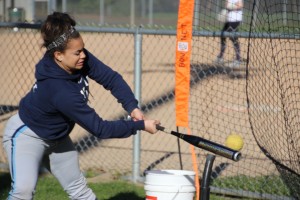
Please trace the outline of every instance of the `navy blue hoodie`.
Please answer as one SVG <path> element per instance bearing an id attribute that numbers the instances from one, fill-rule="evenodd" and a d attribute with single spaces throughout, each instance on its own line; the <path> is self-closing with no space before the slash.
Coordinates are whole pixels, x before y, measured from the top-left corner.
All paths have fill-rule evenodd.
<path id="1" fill-rule="evenodd" d="M 93 79 L 107 90 L 110 90 L 113 95 L 128 113 L 138 107 L 138 103 L 129 87 L 120 74 L 114 71 L 100 61 L 84 48 L 86 56 L 85 62 L 83 68 L 74 74 L 70 74 L 57 65 L 57 63 L 46 53 L 36 66 L 35 76 L 36 82 L 29 93 L 21 100 L 19 107 L 19 114 L 22 121 L 33 131 L 42 138 L 51 140 L 55 140 L 69 135 L 76 123 L 98 138 L 124 138 L 136 133 L 136 130 L 144 130 L 144 121 L 123 121 L 125 120 L 109 121 L 104 120 L 87 104 L 89 92 L 88 83 L 88 78 Z"/>

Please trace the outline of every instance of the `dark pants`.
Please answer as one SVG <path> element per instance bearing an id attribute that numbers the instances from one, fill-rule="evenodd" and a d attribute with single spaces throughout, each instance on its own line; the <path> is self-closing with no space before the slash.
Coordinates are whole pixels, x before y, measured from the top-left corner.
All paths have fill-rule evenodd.
<path id="1" fill-rule="evenodd" d="M 226 38 L 224 35 L 225 32 L 230 32 L 234 33 L 238 32 L 238 27 L 240 24 L 240 22 L 226 22 L 221 32 L 221 38 L 220 36 L 221 42 L 221 50 L 219 55 L 217 56 L 220 58 L 222 58 L 224 54 L 226 47 Z M 229 39 L 232 41 L 236 55 L 236 60 L 241 60 L 240 53 L 240 46 L 238 38 L 235 33 L 234 35 L 229 37 Z"/>

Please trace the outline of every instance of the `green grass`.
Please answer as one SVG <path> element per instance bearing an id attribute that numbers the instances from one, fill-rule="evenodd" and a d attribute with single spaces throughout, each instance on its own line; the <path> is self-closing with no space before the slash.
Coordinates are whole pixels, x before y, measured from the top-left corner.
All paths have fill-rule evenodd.
<path id="1" fill-rule="evenodd" d="M 249 191 L 281 195 L 285 196 L 289 196 L 288 190 L 279 177 L 277 176 L 250 177 L 244 176 L 238 176 L 234 177 L 220 178 L 213 180 L 212 185 L 216 187 L 223 188 L 229 188 L 243 191 Z M 99 199 L 104 200 L 145 200 L 145 193 L 144 188 L 142 184 L 135 184 L 122 180 L 112 180 L 108 182 L 89 183 L 89 187 L 92 189 Z M 44 175 L 39 178 L 37 186 L 36 191 L 35 199 L 40 200 L 68 200 L 67 194 L 63 190 L 57 180 L 51 175 Z M 5 200 L 9 191 L 10 187 L 10 175 L 7 173 L 0 173 L 0 200 Z M 211 193 L 210 200 L 225 200 L 232 199 L 232 197 L 220 196 Z M 88 173 L 86 177 L 92 177 L 94 173 Z M 249 199 L 247 198 L 240 198 L 235 199 Z"/>
<path id="2" fill-rule="evenodd" d="M 236 190 L 249 191 L 259 193 L 265 193 L 275 195 L 286 196 L 290 196 L 289 190 L 288 189 L 279 176 L 271 175 L 273 176 L 269 176 L 251 177 L 245 176 L 241 175 L 243 176 L 236 176 L 224 178 L 220 178 L 213 181 L 212 184 L 213 186 L 221 188 L 235 189 Z"/>
<path id="3" fill-rule="evenodd" d="M 113 181 L 102 183 L 89 183 L 90 188 L 94 191 L 98 198 L 102 200 L 145 200 L 145 194 L 143 186 L 135 184 L 120 180 Z M 53 176 L 49 175 L 44 175 L 39 178 L 37 186 L 36 191 L 35 199 L 40 200 L 68 200 L 68 197 L 58 182 Z M 10 187 L 10 177 L 8 173 L 0 173 L 0 200 L 5 200 L 9 191 Z"/>
<path id="4" fill-rule="evenodd" d="M 93 183 L 89 183 L 89 186 L 94 192 L 97 196 L 99 200 L 145 200 L 145 191 L 143 185 L 139 184 L 134 184 L 126 181 L 120 180 L 111 180 L 113 181 L 105 182 Z M 44 175 L 39 178 L 36 190 L 35 200 L 68 200 L 67 194 L 63 190 L 57 180 L 51 175 Z M 9 191 L 10 187 L 10 177 L 8 173 L 0 173 L 0 200 L 5 200 Z M 227 198 L 214 195 L 211 195 L 211 200 L 226 200 Z M 91 177 L 91 174 L 87 175 Z"/>

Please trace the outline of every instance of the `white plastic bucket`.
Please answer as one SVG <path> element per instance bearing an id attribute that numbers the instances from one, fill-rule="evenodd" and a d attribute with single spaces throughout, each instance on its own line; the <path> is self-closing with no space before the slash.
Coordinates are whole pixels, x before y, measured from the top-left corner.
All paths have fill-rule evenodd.
<path id="1" fill-rule="evenodd" d="M 153 170 L 149 171 L 146 171 L 146 173 L 144 185 L 144 189 L 146 193 L 146 200 L 193 200 L 196 191 L 194 183 L 195 177 L 195 172 L 191 171 L 181 170 Z"/>

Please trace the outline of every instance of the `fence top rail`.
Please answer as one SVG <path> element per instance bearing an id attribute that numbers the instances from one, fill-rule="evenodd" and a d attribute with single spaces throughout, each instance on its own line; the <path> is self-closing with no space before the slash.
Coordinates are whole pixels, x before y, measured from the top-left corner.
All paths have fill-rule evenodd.
<path id="1" fill-rule="evenodd" d="M 262 32 L 224 32 L 223 36 L 224 35 L 226 37 L 230 37 L 235 36 L 243 38 L 256 38 L 275 39 L 300 39 L 300 34 L 281 33 Z M 203 31 L 195 31 L 193 32 L 193 36 L 212 37 L 220 37 L 222 33 L 220 32 L 222 31 L 205 31 L 201 30 Z"/>
<path id="2" fill-rule="evenodd" d="M 76 29 L 82 32 L 91 32 L 112 33 L 135 34 L 159 35 L 176 35 L 176 30 L 155 29 L 151 29 L 140 27 L 127 28 L 113 27 L 104 27 L 82 26 L 77 26 Z M 225 32 L 223 35 L 226 37 L 230 37 L 235 36 L 243 38 L 255 38 L 276 39 L 300 39 L 300 34 L 282 33 L 260 32 L 239 32 L 235 33 L 229 32 Z M 40 23 L 36 24 L 28 23 L 18 23 L 4 22 L 0 22 L 0 28 L 13 28 L 18 27 L 16 28 L 33 29 L 40 29 L 41 25 Z M 220 37 L 222 33 L 219 31 L 196 30 L 195 30 L 193 32 L 193 36 L 210 37 Z"/>

